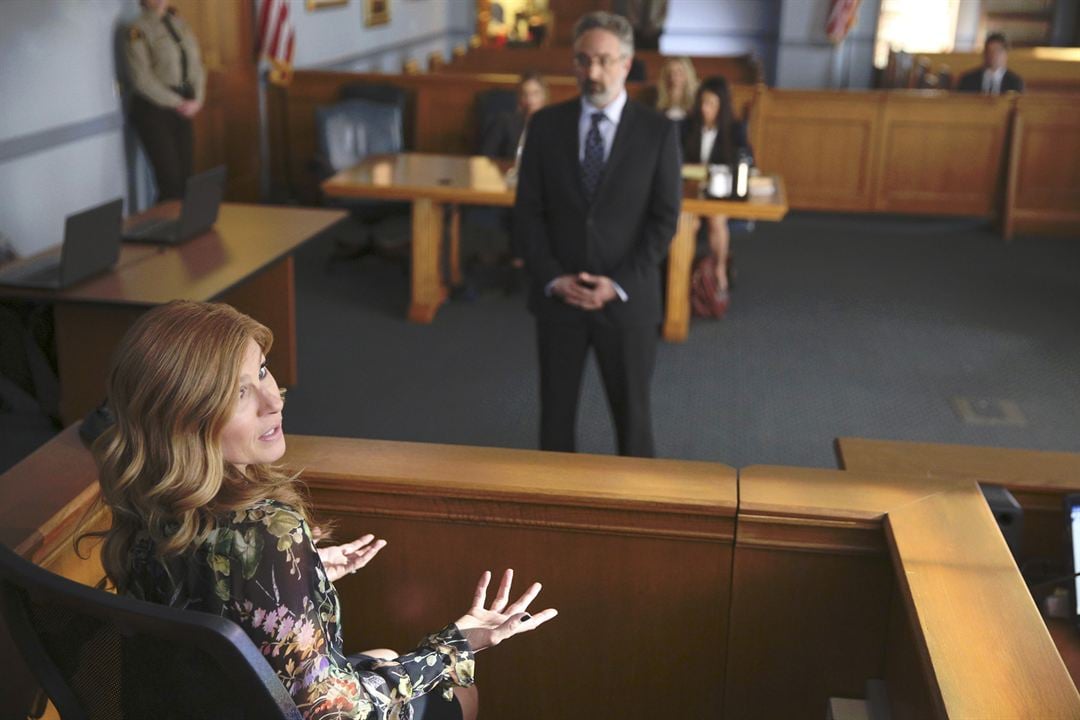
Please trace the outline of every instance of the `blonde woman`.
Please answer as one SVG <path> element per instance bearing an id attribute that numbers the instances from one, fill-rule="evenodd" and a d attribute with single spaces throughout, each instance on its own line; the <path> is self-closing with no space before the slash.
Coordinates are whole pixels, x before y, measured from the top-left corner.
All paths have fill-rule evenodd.
<path id="1" fill-rule="evenodd" d="M 471 608 L 459 620 L 428 636 L 418 648 L 397 658 L 390 650 L 345 657 L 334 581 L 364 566 L 386 543 L 369 535 L 336 547 L 316 548 L 307 507 L 298 480 L 275 465 L 286 449 L 282 422 L 283 396 L 265 362 L 273 338 L 267 328 L 227 305 L 176 301 L 149 311 L 132 326 L 116 351 L 109 379 L 109 402 L 116 421 L 94 444 L 103 502 L 112 513 L 112 526 L 105 532 L 101 556 L 108 579 L 118 592 L 150 601 L 224 616 L 239 624 L 267 658 L 306 719 L 352 718 L 475 718 L 478 701 L 473 683 L 474 654 L 518 633 L 532 630 L 555 615 L 553 608 L 530 616 L 526 610 L 541 588 L 535 583 L 515 602 L 508 602 L 513 571 L 505 572 L 495 601 L 485 609 L 490 572 L 481 576 Z M 430 694 L 438 690 L 448 702 Z"/>
<path id="2" fill-rule="evenodd" d="M 693 108 L 698 85 L 698 79 L 690 58 L 684 56 L 668 58 L 662 67 L 657 88 L 657 110 L 663 113 L 670 119 L 677 122 L 682 122 Z"/>

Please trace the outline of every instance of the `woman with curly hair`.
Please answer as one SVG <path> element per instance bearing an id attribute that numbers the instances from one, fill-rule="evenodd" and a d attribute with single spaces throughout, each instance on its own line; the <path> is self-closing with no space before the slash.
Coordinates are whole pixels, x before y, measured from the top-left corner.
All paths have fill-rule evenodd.
<path id="1" fill-rule="evenodd" d="M 509 602 L 512 571 L 505 571 L 493 604 L 485 608 L 490 572 L 480 578 L 471 608 L 455 622 L 429 635 L 414 651 L 399 656 L 388 650 L 345 656 L 335 580 L 364 566 L 386 543 L 369 535 L 340 546 L 319 549 L 298 478 L 275 465 L 286 451 L 282 422 L 283 396 L 265 362 L 273 337 L 266 327 L 227 305 L 176 301 L 146 312 L 130 329 L 116 351 L 108 382 L 108 398 L 116 422 L 92 446 L 100 475 L 101 501 L 111 512 L 112 524 L 104 534 L 101 558 L 108 580 L 119 593 L 156 603 L 223 616 L 237 623 L 262 651 L 305 718 L 320 720 L 331 718 L 474 718 L 478 702 L 473 681 L 474 654 L 520 632 L 530 631 L 557 614 L 552 608 L 531 616 L 526 610 L 541 588 L 536 582 L 515 602 Z M 448 700 L 429 699 L 436 689 Z"/>

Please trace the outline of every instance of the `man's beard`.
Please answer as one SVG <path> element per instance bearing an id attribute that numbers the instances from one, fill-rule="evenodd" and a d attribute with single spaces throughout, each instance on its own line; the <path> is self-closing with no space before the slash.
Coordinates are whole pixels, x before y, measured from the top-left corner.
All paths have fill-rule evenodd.
<path id="1" fill-rule="evenodd" d="M 581 90 L 586 99 L 592 104 L 599 107 L 606 105 L 613 100 L 616 94 L 611 87 L 601 82 L 589 80 L 584 80 L 581 84 Z"/>

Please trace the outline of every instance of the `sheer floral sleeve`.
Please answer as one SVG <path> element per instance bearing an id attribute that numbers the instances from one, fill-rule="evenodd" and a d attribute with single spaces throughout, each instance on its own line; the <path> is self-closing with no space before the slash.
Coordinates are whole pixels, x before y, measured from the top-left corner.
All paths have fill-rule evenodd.
<path id="1" fill-rule="evenodd" d="M 218 527 L 207 545 L 207 560 L 212 572 L 213 592 L 227 617 L 239 623 L 262 651 L 303 714 L 308 720 L 327 720 L 343 718 L 412 718 L 409 700 L 439 688 L 449 700 L 453 687 L 473 684 L 473 652 L 454 624 L 425 638 L 414 651 L 392 661 L 373 662 L 360 669 L 350 666 L 343 653 L 339 620 L 340 609 L 337 594 L 326 575 L 307 526 L 300 515 L 287 506 L 270 501 L 234 514 L 230 523 Z"/>

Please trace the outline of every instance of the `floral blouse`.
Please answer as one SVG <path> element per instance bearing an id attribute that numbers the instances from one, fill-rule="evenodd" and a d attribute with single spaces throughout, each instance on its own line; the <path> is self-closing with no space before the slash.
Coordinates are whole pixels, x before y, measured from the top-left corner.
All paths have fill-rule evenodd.
<path id="1" fill-rule="evenodd" d="M 269 499 L 225 518 L 200 547 L 188 554 L 163 561 L 154 557 L 153 542 L 144 534 L 134 543 L 128 594 L 151 602 L 217 614 L 238 623 L 258 646 L 307 720 L 334 720 L 358 718 L 409 720 L 413 714 L 408 701 L 438 688 L 449 701 L 454 686 L 472 685 L 474 664 L 472 648 L 453 624 L 423 639 L 417 649 L 392 661 L 369 659 L 354 667 L 345 657 L 339 621 L 340 607 L 336 590 L 326 574 L 306 522 L 291 506 Z"/>

